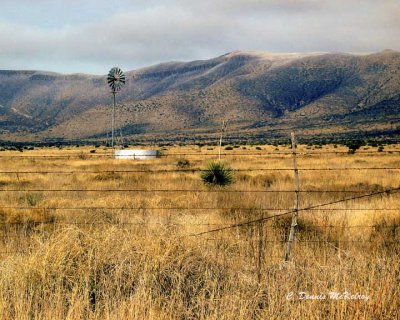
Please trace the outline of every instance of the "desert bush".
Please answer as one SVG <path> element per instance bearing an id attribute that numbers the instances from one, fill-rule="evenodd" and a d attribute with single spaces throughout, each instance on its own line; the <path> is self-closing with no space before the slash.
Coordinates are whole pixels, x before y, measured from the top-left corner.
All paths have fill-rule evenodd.
<path id="1" fill-rule="evenodd" d="M 362 182 L 354 184 L 349 184 L 348 188 L 351 189 L 358 190 L 367 193 L 381 192 L 385 190 L 386 189 L 383 185 L 374 183 L 373 184 L 365 182 Z"/>
<path id="2" fill-rule="evenodd" d="M 9 181 L 1 180 L 0 181 L 0 187 L 3 187 L 8 185 L 11 183 Z"/>
<path id="3" fill-rule="evenodd" d="M 210 162 L 207 166 L 206 170 L 201 173 L 201 178 L 204 184 L 211 186 L 225 186 L 229 185 L 233 183 L 233 174 L 232 169 L 226 167 L 223 163 L 219 162 Z"/>
<path id="4" fill-rule="evenodd" d="M 354 154 L 360 147 L 365 145 L 366 144 L 362 141 L 350 141 L 345 144 L 348 146 L 349 150 L 348 151 L 349 154 Z"/>
<path id="5" fill-rule="evenodd" d="M 12 210 L 4 211 L 0 212 L 0 214 L 6 223 L 25 224 L 26 229 L 27 228 L 38 225 L 42 223 L 50 223 L 56 221 L 56 217 L 50 212 L 45 210 L 33 208 L 32 209 L 23 211 Z"/>
<path id="6" fill-rule="evenodd" d="M 190 161 L 186 159 L 182 159 L 178 160 L 178 161 L 176 165 L 179 168 L 186 168 L 190 166 Z"/>
<path id="7" fill-rule="evenodd" d="M 122 179 L 122 176 L 120 174 L 113 172 L 103 172 L 105 173 L 100 173 L 94 176 L 93 179 L 96 181 L 111 181 L 118 180 Z"/>
<path id="8" fill-rule="evenodd" d="M 22 196 L 21 196 L 19 200 L 21 204 L 26 204 L 33 207 L 34 206 L 35 206 L 40 202 L 41 202 L 43 198 L 43 194 L 40 193 L 30 192 Z"/>
<path id="9" fill-rule="evenodd" d="M 228 150 L 233 150 L 233 147 L 231 146 L 227 146 L 223 149 Z"/>
<path id="10" fill-rule="evenodd" d="M 377 222 L 374 226 L 371 231 L 370 239 L 374 239 L 378 240 L 385 239 L 391 239 L 391 241 L 393 241 L 400 240 L 400 218 L 398 217 L 397 217 L 393 219 L 388 218 L 384 218 Z"/>

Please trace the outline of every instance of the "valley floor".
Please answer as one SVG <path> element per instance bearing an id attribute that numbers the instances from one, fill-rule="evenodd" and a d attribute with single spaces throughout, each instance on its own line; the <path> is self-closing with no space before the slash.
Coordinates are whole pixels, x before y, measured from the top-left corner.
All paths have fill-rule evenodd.
<path id="1" fill-rule="evenodd" d="M 284 260 L 295 196 L 293 157 L 289 146 L 255 146 L 234 146 L 222 149 L 221 161 L 233 170 L 234 184 L 224 187 L 210 187 L 203 184 L 200 176 L 209 162 L 218 160 L 218 148 L 214 146 L 163 147 L 161 158 L 143 161 L 111 159 L 109 149 L 89 147 L 39 148 L 32 150 L 0 152 L 0 319 L 6 319 L 351 319 L 396 319 L 400 306 L 400 199 L 399 195 L 400 145 L 388 145 L 379 153 L 376 147 L 363 147 L 349 155 L 347 147 L 326 146 L 316 148 L 299 144 L 297 158 L 300 182 L 298 226 L 289 261 Z"/>

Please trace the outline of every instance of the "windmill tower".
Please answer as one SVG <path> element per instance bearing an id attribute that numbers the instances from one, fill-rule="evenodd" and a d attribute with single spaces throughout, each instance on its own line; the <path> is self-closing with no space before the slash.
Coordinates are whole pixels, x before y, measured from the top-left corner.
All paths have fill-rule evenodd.
<path id="1" fill-rule="evenodd" d="M 112 138 L 112 150 L 114 150 L 114 139 L 115 133 L 114 135 L 115 127 L 115 120 L 116 98 L 116 93 L 124 86 L 125 82 L 125 76 L 123 72 L 120 68 L 116 67 L 113 67 L 109 72 L 107 78 L 108 85 L 109 85 L 112 91 L 113 96 L 113 100 L 112 121 L 112 134 L 111 132 Z"/>

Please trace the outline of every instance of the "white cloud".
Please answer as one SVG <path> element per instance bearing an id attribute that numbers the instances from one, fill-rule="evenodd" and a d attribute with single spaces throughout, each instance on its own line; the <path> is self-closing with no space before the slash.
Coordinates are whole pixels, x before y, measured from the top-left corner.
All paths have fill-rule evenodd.
<path id="1" fill-rule="evenodd" d="M 104 1 L 87 1 L 93 9 L 92 16 L 82 23 L 68 23 L 68 17 L 59 16 L 60 24 L 51 28 L 28 20 L 14 24 L 0 15 L 0 69 L 45 69 L 66 72 L 84 72 L 105 73 L 111 65 L 117 65 L 129 69 L 169 60 L 186 60 L 207 58 L 238 49 L 276 51 L 375 51 L 387 48 L 400 49 L 397 39 L 400 29 L 400 22 L 396 18 L 400 8 L 398 2 L 391 0 L 376 2 L 371 0 L 363 1 L 350 0 L 328 1 L 263 0 L 197 1 L 170 0 L 168 1 L 136 2 L 134 6 L 123 0 L 115 10 L 106 15 L 103 9 L 110 6 Z M 57 17 L 43 17 L 57 21 Z M 42 0 L 42 4 L 44 9 L 47 0 Z M 21 4 L 26 0 L 13 1 Z"/>

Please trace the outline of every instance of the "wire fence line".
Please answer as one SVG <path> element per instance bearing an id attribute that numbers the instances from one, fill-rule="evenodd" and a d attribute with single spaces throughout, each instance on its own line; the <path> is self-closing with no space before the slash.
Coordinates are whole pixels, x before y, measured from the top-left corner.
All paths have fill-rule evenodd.
<path id="1" fill-rule="evenodd" d="M 100 174 L 105 173 L 109 174 L 132 173 L 175 173 L 186 172 L 190 173 L 199 172 L 205 172 L 209 171 L 208 169 L 196 168 L 190 169 L 170 169 L 148 170 L 105 170 L 87 171 L 89 170 L 81 171 L 0 171 L 0 174 Z M 400 167 L 340 167 L 336 168 L 332 167 L 326 168 L 299 168 L 298 171 L 336 171 L 369 170 L 400 170 Z M 245 172 L 268 171 L 293 171 L 293 168 L 250 168 L 246 169 L 230 169 L 230 171 L 235 172 Z"/>
<path id="2" fill-rule="evenodd" d="M 131 211 L 149 210 L 160 211 L 158 210 L 174 211 L 178 210 L 193 211 L 228 210 L 251 211 L 263 211 L 282 210 L 286 211 L 292 209 L 286 208 L 279 208 L 273 207 L 269 208 L 261 207 L 257 208 L 257 207 L 250 208 L 246 207 L 166 207 L 145 207 L 147 206 L 131 207 L 127 206 L 121 207 L 99 206 L 101 207 L 90 206 L 78 207 L 68 207 L 50 206 L 46 207 L 30 206 L 0 206 L 0 209 L 32 210 L 64 210 L 68 211 L 72 210 L 117 210 L 126 211 L 133 210 Z M 372 208 L 370 207 L 366 208 L 361 207 L 357 208 L 317 208 L 307 209 L 307 211 L 375 211 L 400 211 L 400 208 Z"/>
<path id="3" fill-rule="evenodd" d="M 187 235 L 190 236 L 200 236 L 206 234 L 219 232 L 225 230 L 234 228 L 238 228 L 263 222 L 276 218 L 279 218 L 290 214 L 294 211 L 292 210 L 282 213 L 249 221 L 247 221 L 220 228 L 210 230 L 203 232 Z M 325 203 L 314 205 L 304 208 L 300 208 L 296 211 L 301 212 L 306 211 L 310 209 L 314 209 L 334 204 L 365 198 L 367 198 L 379 195 L 392 193 L 400 191 L 400 188 L 393 188 L 382 191 L 365 194 L 358 196 L 350 197 Z"/>
<path id="4" fill-rule="evenodd" d="M 364 194 L 366 191 L 354 190 L 298 190 L 300 191 L 292 190 L 224 190 L 218 189 L 214 190 L 208 189 L 1 189 L 0 192 L 67 192 L 96 192 L 105 193 L 112 192 L 116 193 L 121 192 L 149 193 L 259 193 L 292 193 L 296 192 L 301 193 L 349 193 Z M 384 191 L 381 193 L 390 193 L 390 191 Z"/>
<path id="5" fill-rule="evenodd" d="M 294 242 L 301 243 L 373 243 L 378 245 L 387 244 L 395 244 L 400 245 L 400 240 L 396 241 L 378 240 L 374 239 L 362 240 L 338 240 L 320 239 L 316 240 L 302 239 L 295 239 Z M 221 238 L 204 238 L 203 241 L 222 241 L 234 243 L 240 243 L 255 242 L 262 241 L 265 243 L 276 243 L 283 244 L 288 241 L 284 239 L 280 240 L 267 240 L 264 238 L 251 238 L 243 239 Z M 0 238 L 19 238 L 22 236 L 0 236 Z"/>
<path id="6" fill-rule="evenodd" d="M 188 226 L 205 227 L 209 230 L 177 236 L 178 239 L 198 237 L 201 241 L 230 242 L 234 243 L 259 242 L 284 244 L 287 240 L 248 237 L 244 239 L 206 238 L 207 235 L 216 235 L 223 231 L 258 225 L 262 225 L 262 228 L 278 228 L 274 226 L 267 226 L 264 222 L 271 220 L 278 220 L 293 213 L 293 209 L 270 207 L 253 208 L 223 207 L 216 206 L 212 207 L 150 207 L 140 206 L 136 207 L 88 206 L 71 207 L 51 206 L 47 207 L 25 206 L 8 206 L 2 205 L 0 210 L 66 210 L 70 211 L 109 210 L 134 211 L 157 210 L 161 211 L 186 210 L 190 211 L 237 210 L 260 212 L 271 211 L 285 211 L 256 219 L 249 219 L 236 223 L 195 223 L 187 222 L 183 223 L 155 222 L 148 221 L 138 222 L 126 222 L 122 221 L 112 222 L 84 221 L 62 221 L 56 218 L 48 221 L 36 221 L 32 220 L 0 222 L 0 226 L 6 227 L 50 225 L 103 226 L 113 225 L 118 226 L 149 226 L 182 227 Z M 340 212 L 379 211 L 397 212 L 400 208 L 328 208 L 336 204 L 346 204 L 350 201 L 382 195 L 393 195 L 399 192 L 400 188 L 390 188 L 382 190 L 320 190 L 316 189 L 308 190 L 272 190 L 192 189 L 151 189 L 139 188 L 123 189 L 119 188 L 91 189 L 78 188 L 74 189 L 52 188 L 17 188 L 9 189 L 5 186 L 0 190 L 0 194 L 10 193 L 45 192 L 53 193 L 73 192 L 84 193 L 88 192 L 111 193 L 200 193 L 262 194 L 327 193 L 337 194 L 350 193 L 355 195 L 298 209 L 298 212 L 303 214 L 309 211 L 336 211 Z M 208 169 L 197 168 L 170 169 L 88 170 L 30 170 L 0 171 L 2 175 L 47 174 L 73 175 L 84 174 L 117 174 L 144 173 L 148 174 L 169 173 L 189 173 L 204 172 Z M 309 152 L 300 151 L 296 152 L 222 153 L 221 156 L 231 157 L 240 156 L 262 157 L 267 156 L 291 156 L 326 155 L 330 154 L 355 156 L 345 151 L 333 151 Z M 22 155 L 16 156 L 0 155 L 0 158 L 13 158 L 18 160 L 26 158 L 51 159 L 80 159 L 113 158 L 111 153 L 97 154 L 71 154 L 62 156 L 46 155 Z M 352 226 L 332 225 L 314 225 L 309 228 L 300 225 L 301 230 L 329 229 L 353 230 L 366 228 L 384 230 L 397 231 L 399 225 L 356 225 Z M 334 171 L 377 170 L 381 171 L 390 170 L 400 170 L 400 167 L 393 166 L 371 167 L 357 167 L 345 166 L 343 167 L 308 167 L 298 168 L 298 171 Z M 399 241 L 369 239 L 365 240 L 321 239 L 316 240 L 296 238 L 294 243 L 352 243 L 399 244 Z M 259 168 L 231 169 L 236 172 L 293 171 L 293 168 L 285 167 L 276 167 L 274 168 Z M 206 156 L 217 156 L 217 153 L 202 153 L 169 153 L 161 154 L 161 157 Z M 376 152 L 357 151 L 355 155 L 361 155 L 400 154 L 400 150 Z M 3 241 L 19 236 L 6 234 L 0 236 Z"/>
<path id="7" fill-rule="evenodd" d="M 317 240 L 309 240 L 295 239 L 293 243 L 300 244 L 323 244 L 335 247 L 341 245 L 348 245 L 371 246 L 379 248 L 383 246 L 389 247 L 397 250 L 399 249 L 400 241 L 374 240 L 325 240 L 321 239 Z M 257 243 L 261 242 L 265 245 L 275 245 L 283 246 L 288 240 L 277 240 L 255 239 L 237 239 L 215 238 L 207 238 L 202 240 L 204 242 L 196 245 L 194 247 L 209 246 L 206 244 L 212 242 L 223 243 L 234 246 L 242 244 L 247 245 L 253 243 Z M 28 254 L 33 248 L 25 247 L 18 250 L 0 251 L 0 254 L 6 255 L 15 254 Z M 282 256 L 269 254 L 264 257 L 268 260 L 274 259 L 281 260 Z M 9 239 L 19 239 L 22 237 L 6 237 Z"/>
<path id="8" fill-rule="evenodd" d="M 386 244 L 399 244 L 400 246 L 400 240 L 398 241 L 388 241 L 384 240 L 378 241 L 374 239 L 364 240 L 326 240 L 322 239 L 316 240 L 311 240 L 295 239 L 294 242 L 303 243 L 363 243 Z M 241 242 L 253 242 L 262 241 L 266 243 L 285 243 L 288 241 L 286 240 L 278 240 L 254 239 L 237 239 L 217 238 L 206 238 L 205 241 L 224 241 L 236 243 Z"/>
<path id="9" fill-rule="evenodd" d="M 141 226 L 151 225 L 162 226 L 231 226 L 233 223 L 192 223 L 188 222 L 182 223 L 149 222 L 84 222 L 75 222 L 71 221 L 69 222 L 53 220 L 53 221 L 32 221 L 4 222 L 0 222 L 0 225 L 24 226 L 28 224 L 35 225 L 52 225 L 50 224 L 59 225 L 107 225 L 122 226 L 126 225 Z M 400 228 L 400 225 L 356 225 L 352 226 L 332 225 L 314 225 L 311 227 L 302 226 L 300 230 L 308 230 L 315 231 L 315 228 L 344 229 L 356 229 L 373 228 L 392 229 L 394 230 Z M 275 229 L 280 227 L 270 225 L 263 228 Z M 0 235 L 0 238 L 7 237 L 3 235 Z"/>
<path id="10" fill-rule="evenodd" d="M 387 189 L 383 191 L 374 192 L 346 198 L 328 202 L 310 206 L 303 208 L 299 208 L 297 212 L 302 212 L 309 211 L 321 208 L 327 206 L 335 204 L 342 203 L 354 200 L 371 197 L 384 194 L 391 194 L 399 192 L 400 188 L 390 188 L 392 189 Z M 288 215 L 292 213 L 292 210 L 288 210 L 288 211 L 270 216 L 257 219 L 234 224 L 226 225 L 222 227 L 194 234 L 187 235 L 189 236 L 198 236 L 206 234 L 213 233 L 229 229 L 242 227 L 262 222 L 269 220 L 283 217 Z M 3 224 L 11 224 L 10 222 Z M 81 224 L 87 224 L 86 222 Z M 52 222 L 46 222 L 49 223 L 54 223 Z"/>

